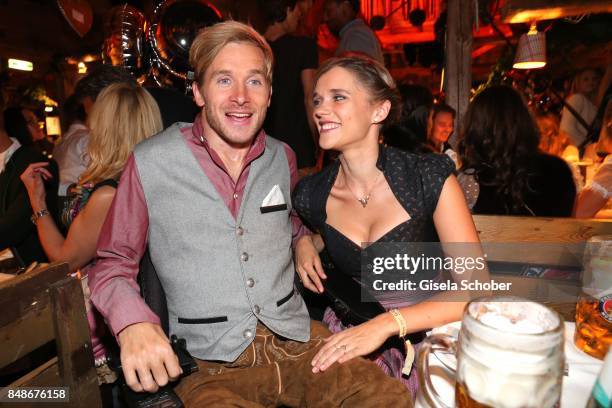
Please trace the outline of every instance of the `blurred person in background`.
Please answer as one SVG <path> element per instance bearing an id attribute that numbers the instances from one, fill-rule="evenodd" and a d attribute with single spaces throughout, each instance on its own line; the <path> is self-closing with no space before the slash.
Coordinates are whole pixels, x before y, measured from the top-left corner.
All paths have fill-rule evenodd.
<path id="1" fill-rule="evenodd" d="M 77 193 L 70 203 L 70 207 L 61 214 L 62 222 L 69 226 L 68 235 L 64 240 L 52 218 L 42 216 L 36 223 L 38 233 L 44 249 L 50 260 L 68 262 L 71 273 L 88 264 L 94 257 L 97 240 L 101 226 L 114 195 L 118 180 L 128 157 L 137 143 L 162 130 L 161 117 L 156 103 L 149 93 L 138 85 L 124 84 L 114 84 L 102 91 L 90 114 L 90 132 L 87 153 L 90 158 L 89 166 L 79 179 Z M 50 180 L 54 177 L 48 170 L 48 163 L 43 162 L 30 164 L 21 176 L 28 193 L 30 203 L 35 212 L 46 210 L 46 191 L 42 188 L 44 180 Z"/>
<path id="2" fill-rule="evenodd" d="M 459 143 L 459 150 L 462 174 L 468 175 L 473 184 L 469 186 L 463 185 L 464 191 L 471 191 L 475 194 L 466 196 L 474 214 L 551 216 L 562 217 L 571 216 L 576 192 L 571 170 L 563 160 L 557 157 L 542 153 L 538 150 L 539 140 L 539 131 L 521 96 L 514 89 L 504 86 L 494 86 L 484 90 L 473 99 L 466 114 Z"/>
<path id="3" fill-rule="evenodd" d="M 75 182 L 84 170 L 84 164 L 88 162 L 86 151 L 89 133 L 86 123 L 87 115 L 83 105 L 76 94 L 72 94 L 65 102 L 63 108 L 63 123 L 65 127 L 65 131 L 58 144 L 55 149 L 54 157 L 60 164 L 60 176 L 59 181 L 60 185 L 58 193 L 60 197 L 66 196 L 68 187 Z"/>
<path id="4" fill-rule="evenodd" d="M 585 142 L 592 123 L 597 113 L 597 95 L 600 77 L 599 73 L 595 69 L 587 68 L 577 72 L 572 82 L 569 96 L 565 101 L 576 112 L 572 112 L 568 107 L 564 107 L 561 117 L 560 130 L 569 136 L 572 144 L 577 146 L 580 150 Z"/>
<path id="5" fill-rule="evenodd" d="M 579 218 L 587 218 L 594 217 L 602 208 L 606 207 L 612 197 L 612 101 L 607 104 L 598 142 L 593 144 L 591 148 L 587 147 L 587 151 L 590 150 L 594 152 L 592 157 L 596 157 L 595 171 L 593 177 L 588 181 L 586 186 L 580 193 L 576 203 L 575 216 Z M 609 218 L 612 217 L 612 212 L 608 212 L 604 215 Z"/>
<path id="6" fill-rule="evenodd" d="M 429 115 L 433 104 L 433 95 L 429 89 L 420 85 L 403 84 L 398 86 L 398 90 L 402 99 L 400 116 L 399 120 L 395 123 L 385 128 L 383 132 L 383 140 L 386 145 L 398 148 L 405 151 L 416 153 L 429 153 L 433 151 L 427 140 Z"/>
<path id="7" fill-rule="evenodd" d="M 452 159 L 455 164 L 456 168 L 459 168 L 459 160 L 457 154 L 448 141 L 454 130 L 454 124 L 456 115 L 456 111 L 451 107 L 445 104 L 435 104 L 431 111 L 428 129 L 428 141 L 435 152 L 447 154 Z"/>
<path id="8" fill-rule="evenodd" d="M 21 267 L 25 267 L 34 261 L 45 262 L 47 258 L 41 246 L 35 227 L 31 221 L 31 216 L 35 218 L 46 216 L 50 218 L 56 216 L 58 171 L 56 163 L 49 160 L 33 148 L 31 135 L 29 129 L 35 130 L 34 124 L 27 124 L 21 109 L 12 108 L 7 115 L 4 111 L 0 118 L 0 250 L 10 248 Z M 51 178 L 40 183 L 40 189 L 45 192 L 44 208 L 33 209 L 29 202 L 26 189 L 19 179 L 20 174 L 31 164 L 37 162 L 45 162 Z M 9 127 L 5 129 L 5 118 L 9 118 Z M 14 125 L 21 122 L 20 126 Z"/>
<path id="9" fill-rule="evenodd" d="M 80 128 L 71 133 L 65 135 L 55 148 L 54 157 L 60 167 L 60 183 L 59 196 L 67 196 L 69 186 L 78 182 L 78 178 L 88 166 L 89 159 L 86 154 L 89 132 L 84 129 Z M 136 85 L 136 81 L 130 73 L 123 68 L 107 65 L 102 65 L 89 73 L 77 83 L 74 94 L 76 98 L 75 104 L 81 103 L 86 115 L 90 113 L 98 95 L 107 86 L 114 83 L 124 83 Z"/>
<path id="10" fill-rule="evenodd" d="M 4 120 L 6 131 L 20 142 L 22 145 L 31 147 L 47 157 L 53 153 L 53 144 L 46 140 L 45 134 L 40 125 L 38 117 L 32 110 L 21 107 L 9 107 L 4 112 Z"/>
<path id="11" fill-rule="evenodd" d="M 384 65 L 384 58 L 381 45 L 375 34 L 372 30 L 363 20 L 360 16 L 360 0 L 326 0 L 324 6 L 324 20 L 330 31 L 333 35 L 339 38 L 339 44 L 335 52 L 335 56 L 343 56 L 347 53 L 358 53 L 364 55 L 373 59 Z"/>
<path id="12" fill-rule="evenodd" d="M 544 153 L 563 158 L 570 161 L 574 160 L 579 161 L 578 150 L 572 143 L 568 135 L 560 131 L 560 125 L 558 116 L 552 112 L 537 112 L 535 117 L 540 133 L 540 138 L 539 149 Z"/>
<path id="13" fill-rule="evenodd" d="M 578 148 L 572 144 L 567 134 L 559 131 L 559 116 L 552 112 L 539 112 L 535 114 L 535 118 L 540 134 L 539 150 L 544 153 L 559 157 L 565 160 L 571 170 L 577 192 L 581 190 L 584 185 L 584 178 L 578 165 L 580 160 L 580 156 Z"/>
<path id="14" fill-rule="evenodd" d="M 266 133 L 288 144 L 296 153 L 299 176 L 313 172 L 317 160 L 315 130 L 311 118 L 311 104 L 314 76 L 318 63 L 317 44 L 312 38 L 292 35 L 297 29 L 304 10 L 309 1 L 285 0 L 262 0 L 260 4 L 267 22 L 264 36 L 272 49 L 274 56 L 274 66 L 271 103 L 264 124 Z"/>

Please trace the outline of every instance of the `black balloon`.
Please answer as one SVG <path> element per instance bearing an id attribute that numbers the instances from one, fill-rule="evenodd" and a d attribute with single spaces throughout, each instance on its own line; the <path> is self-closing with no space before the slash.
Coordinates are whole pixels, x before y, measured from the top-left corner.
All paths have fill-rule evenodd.
<path id="1" fill-rule="evenodd" d="M 145 17 L 139 10 L 127 4 L 123 4 L 112 8 L 106 21 L 105 26 L 105 38 L 102 53 L 104 62 L 116 66 L 123 66 L 131 72 L 137 77 L 142 76 L 146 69 L 143 59 L 143 51 L 145 40 L 144 30 L 145 26 Z"/>
<path id="2" fill-rule="evenodd" d="M 209 2 L 198 0 L 168 0 L 160 2 L 155 9 L 149 39 L 153 47 L 155 63 L 177 77 L 184 78 L 189 70 L 188 56 L 191 45 L 197 34 L 201 29 L 221 21 L 221 15 Z"/>

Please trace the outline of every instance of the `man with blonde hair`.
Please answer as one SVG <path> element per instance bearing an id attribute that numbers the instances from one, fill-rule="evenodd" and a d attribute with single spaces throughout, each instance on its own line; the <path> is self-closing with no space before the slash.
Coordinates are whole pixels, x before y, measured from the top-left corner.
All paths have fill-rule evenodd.
<path id="1" fill-rule="evenodd" d="M 154 391 L 180 375 L 180 367 L 157 318 L 141 299 L 135 279 L 139 262 L 147 245 L 167 298 L 170 333 L 186 339 L 188 351 L 197 359 L 199 371 L 182 379 L 175 390 L 188 407 L 232 406 L 251 407 L 283 405 L 292 406 L 410 406 L 410 397 L 402 384 L 386 376 L 372 363 L 359 358 L 314 374 L 310 362 L 329 332 L 320 324 L 310 321 L 302 298 L 294 287 L 292 239 L 299 259 L 305 248 L 312 248 L 311 239 L 292 210 L 290 193 L 297 180 L 296 159 L 290 148 L 261 131 L 271 94 L 272 52 L 263 38 L 248 26 L 235 22 L 224 22 L 211 27 L 198 35 L 190 49 L 190 62 L 195 71 L 194 98 L 202 111 L 193 124 L 179 123 L 138 146 L 124 170 L 115 199 L 102 230 L 98 248 L 99 261 L 89 275 L 93 302 L 103 315 L 120 343 L 122 365 L 127 384 L 135 391 Z"/>

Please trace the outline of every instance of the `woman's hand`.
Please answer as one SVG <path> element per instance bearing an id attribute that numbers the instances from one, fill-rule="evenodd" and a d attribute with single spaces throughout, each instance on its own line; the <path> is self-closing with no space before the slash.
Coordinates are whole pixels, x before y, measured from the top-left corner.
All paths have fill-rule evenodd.
<path id="1" fill-rule="evenodd" d="M 52 175 L 46 167 L 50 164 L 47 162 L 37 162 L 29 165 L 20 177 L 28 192 L 32 209 L 36 212 L 46 208 L 46 193 L 44 185 L 44 180 L 48 180 L 52 178 Z"/>
<path id="2" fill-rule="evenodd" d="M 318 252 L 313 241 L 313 235 L 305 235 L 298 240 L 295 246 L 295 262 L 296 270 L 305 288 L 317 293 L 323 293 L 324 289 L 321 279 L 326 279 L 327 277 L 324 272 Z"/>
<path id="3" fill-rule="evenodd" d="M 397 333 L 397 325 L 389 313 L 385 313 L 367 322 L 335 334 L 326 339 L 324 346 L 320 349 L 311 362 L 313 373 L 324 371 L 335 362 L 343 363 L 355 357 L 367 355 L 375 351 L 391 336 Z"/>

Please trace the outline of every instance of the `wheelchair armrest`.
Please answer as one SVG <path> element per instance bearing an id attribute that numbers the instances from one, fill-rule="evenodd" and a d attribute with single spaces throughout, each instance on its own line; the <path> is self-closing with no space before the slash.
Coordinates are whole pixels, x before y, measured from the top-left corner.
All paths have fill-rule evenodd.
<path id="1" fill-rule="evenodd" d="M 129 408 L 182 408 L 183 404 L 176 394 L 173 389 L 173 384 L 169 384 L 159 389 L 156 393 L 140 392 L 135 392 L 128 387 L 124 377 L 118 350 L 114 350 L 109 353 L 109 367 L 114 370 L 117 375 L 122 392 L 124 401 Z M 199 370 L 197 364 L 186 348 L 186 341 L 173 335 L 171 338 L 171 344 L 173 349 L 179 360 L 180 366 L 183 372 L 181 378 Z"/>

